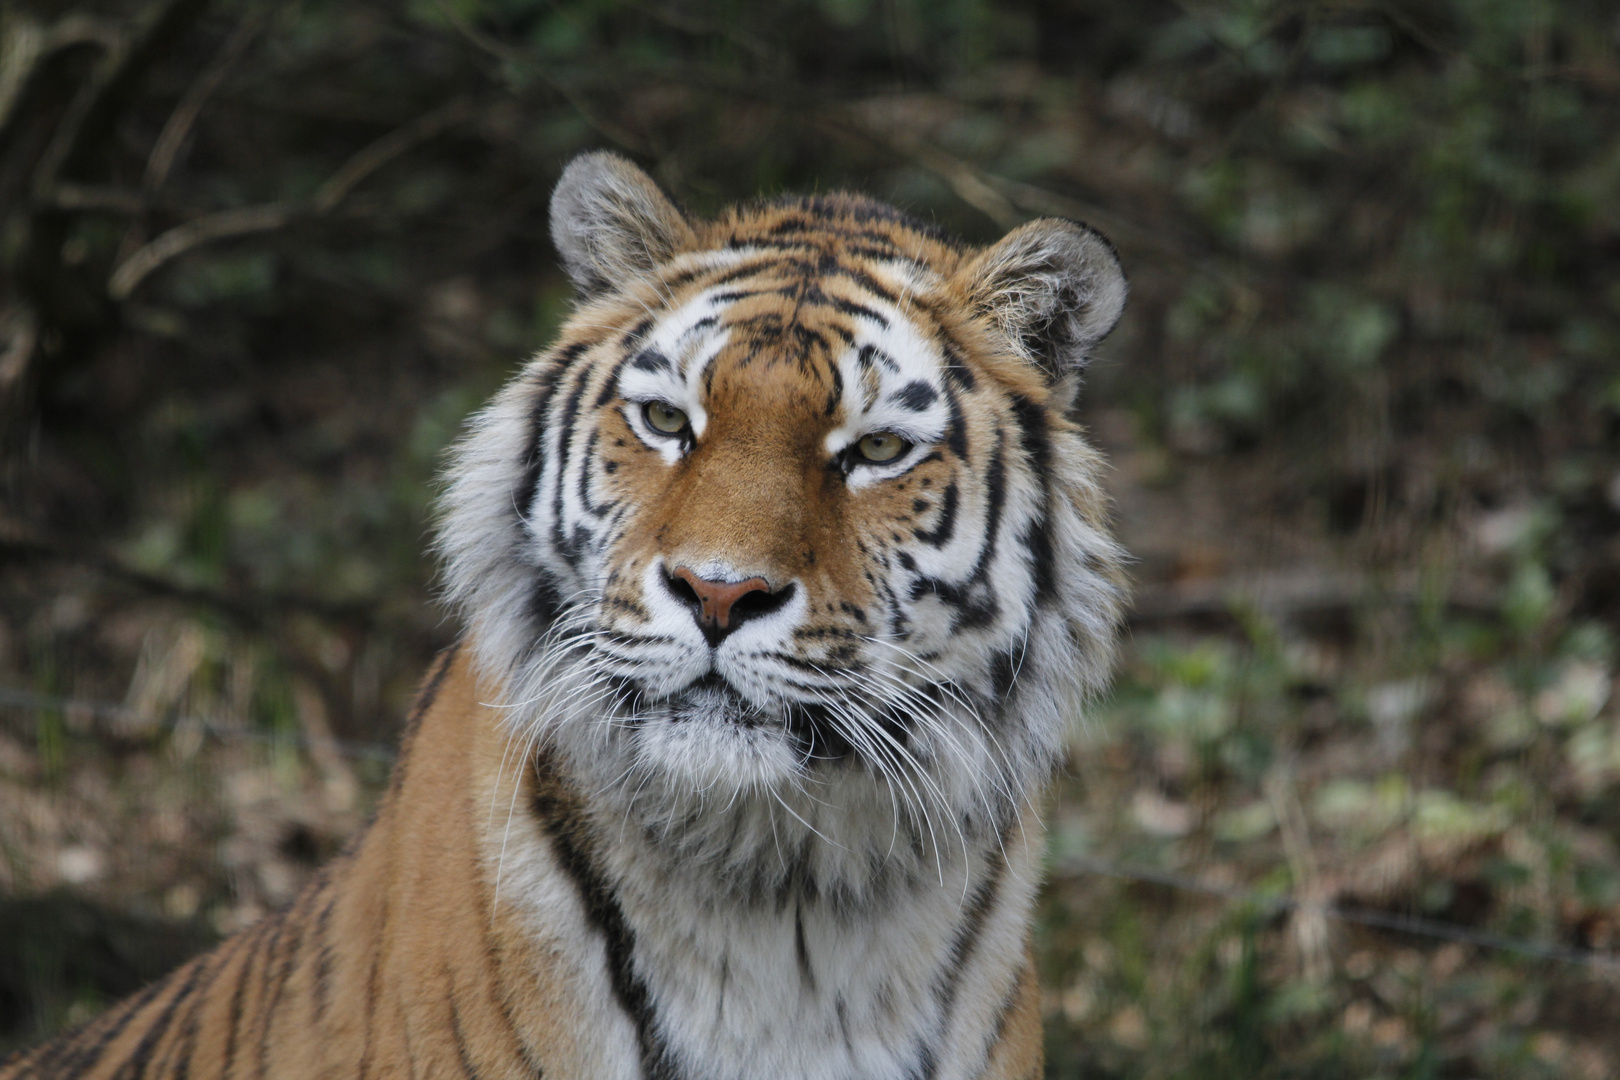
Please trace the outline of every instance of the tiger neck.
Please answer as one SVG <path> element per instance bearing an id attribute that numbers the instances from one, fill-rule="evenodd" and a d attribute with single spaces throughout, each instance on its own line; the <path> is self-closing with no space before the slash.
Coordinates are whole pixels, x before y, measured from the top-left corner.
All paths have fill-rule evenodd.
<path id="1" fill-rule="evenodd" d="M 820 788 L 815 799 L 795 807 L 771 797 L 672 814 L 649 808 L 639 788 L 607 785 L 555 752 L 538 757 L 528 775 L 529 825 L 574 886 L 584 919 L 601 943 L 614 1001 L 632 1023 L 643 1076 L 671 1077 L 782 1076 L 971 1076 L 989 1053 L 1001 1021 L 1027 963 L 1026 938 L 1040 851 L 1039 824 L 1031 814 L 999 830 L 966 828 L 952 832 L 953 846 L 931 842 L 921 823 L 899 824 L 874 813 L 863 828 L 838 828 L 835 793 Z M 860 801 L 866 788 L 853 781 L 846 792 Z M 514 879 L 512 896 L 531 891 Z"/>

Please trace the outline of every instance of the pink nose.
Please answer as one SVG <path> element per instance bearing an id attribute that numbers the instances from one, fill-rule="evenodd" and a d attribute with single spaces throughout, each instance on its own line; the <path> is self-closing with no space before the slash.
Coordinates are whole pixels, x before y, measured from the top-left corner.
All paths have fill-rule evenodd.
<path id="1" fill-rule="evenodd" d="M 754 592 L 769 592 L 769 585 L 763 578 L 755 577 L 736 583 L 713 581 L 702 578 L 687 567 L 676 567 L 673 574 L 690 588 L 700 602 L 702 626 L 729 630 L 733 605 L 745 596 Z"/>

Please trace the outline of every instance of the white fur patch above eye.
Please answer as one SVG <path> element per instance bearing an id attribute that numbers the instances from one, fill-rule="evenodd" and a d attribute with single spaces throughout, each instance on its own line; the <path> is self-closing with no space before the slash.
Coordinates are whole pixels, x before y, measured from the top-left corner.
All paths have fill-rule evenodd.
<path id="1" fill-rule="evenodd" d="M 921 449 L 942 440 L 951 420 L 949 400 L 944 387 L 944 359 L 938 346 L 926 337 L 899 311 L 889 306 L 884 312 L 888 326 L 873 327 L 858 338 L 837 361 L 844 388 L 843 420 L 823 441 L 829 455 L 836 456 L 868 434 L 890 431 Z M 921 456 L 916 448 L 893 461 L 875 465 L 864 465 L 850 474 L 851 487 L 858 487 L 904 472 Z"/>
<path id="2" fill-rule="evenodd" d="M 680 441 L 648 427 L 642 414 L 644 404 L 662 401 L 687 413 L 693 437 L 700 440 L 707 428 L 708 415 L 702 400 L 701 374 L 729 339 L 729 331 L 718 323 L 712 290 L 697 297 L 660 320 L 646 336 L 637 352 L 625 361 L 618 376 L 617 392 L 627 403 L 623 414 L 639 438 L 671 464 L 681 456 Z"/>

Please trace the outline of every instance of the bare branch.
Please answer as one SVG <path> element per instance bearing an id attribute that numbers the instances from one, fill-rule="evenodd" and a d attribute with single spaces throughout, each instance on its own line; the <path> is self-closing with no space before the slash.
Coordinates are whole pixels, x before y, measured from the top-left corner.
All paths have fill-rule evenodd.
<path id="1" fill-rule="evenodd" d="M 105 45 L 105 54 L 91 76 L 85 81 L 57 127 L 56 133 L 37 163 L 31 179 L 34 197 L 46 197 L 64 172 L 104 130 L 114 112 L 124 104 L 134 81 L 168 41 L 177 35 L 206 5 L 207 0 L 158 0 L 140 15 L 135 32 L 116 36 Z"/>
<path id="2" fill-rule="evenodd" d="M 475 115 L 474 102 L 462 99 L 430 112 L 383 136 L 356 153 L 324 183 L 310 200 L 284 200 L 257 206 L 215 212 L 167 230 L 121 261 L 108 280 L 107 292 L 114 300 L 125 301 L 146 277 L 166 263 L 192 249 L 216 241 L 279 229 L 298 218 L 329 213 L 364 179 L 405 152 Z"/>
<path id="3" fill-rule="evenodd" d="M 264 8 L 255 8 L 241 20 L 209 66 L 189 86 L 166 122 L 149 155 L 143 184 L 147 190 L 157 190 L 166 182 L 181 149 L 206 103 L 219 87 L 265 22 Z"/>
<path id="4" fill-rule="evenodd" d="M 149 274 L 165 263 L 191 249 L 214 241 L 282 228 L 301 212 L 307 212 L 305 203 L 284 201 L 259 206 L 215 212 L 168 230 L 141 247 L 115 269 L 108 282 L 108 294 L 115 300 L 124 301 Z"/>
<path id="5" fill-rule="evenodd" d="M 354 155 L 318 189 L 312 200 L 312 209 L 317 213 L 326 213 L 333 209 L 366 177 L 410 149 L 471 118 L 475 113 L 473 101 L 460 99 L 425 114 L 373 142 Z"/>
<path id="6" fill-rule="evenodd" d="M 47 29 L 21 13 L 13 13 L 0 24 L 5 40 L 0 46 L 0 143 L 4 143 L 5 133 L 13 119 L 30 81 L 48 59 L 64 50 L 85 45 L 98 45 L 109 54 L 125 48 L 124 34 L 119 27 L 108 21 L 83 15 L 69 15 Z"/>
<path id="7" fill-rule="evenodd" d="M 0 401 L 6 400 L 14 387 L 20 383 L 26 373 L 38 339 L 37 319 L 31 309 L 24 307 L 11 307 L 0 313 Z"/>

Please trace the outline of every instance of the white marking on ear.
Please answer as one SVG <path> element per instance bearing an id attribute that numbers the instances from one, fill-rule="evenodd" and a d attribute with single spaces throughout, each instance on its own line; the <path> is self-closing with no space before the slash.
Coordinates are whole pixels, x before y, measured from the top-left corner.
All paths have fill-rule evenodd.
<path id="1" fill-rule="evenodd" d="M 1085 225 L 1058 219 L 1040 219 L 1023 225 L 983 252 L 958 273 L 974 306 L 991 316 L 1017 352 L 1056 380 L 1084 366 L 1090 350 L 1112 330 L 1123 310 L 1129 288 L 1115 252 L 1106 239 Z"/>

